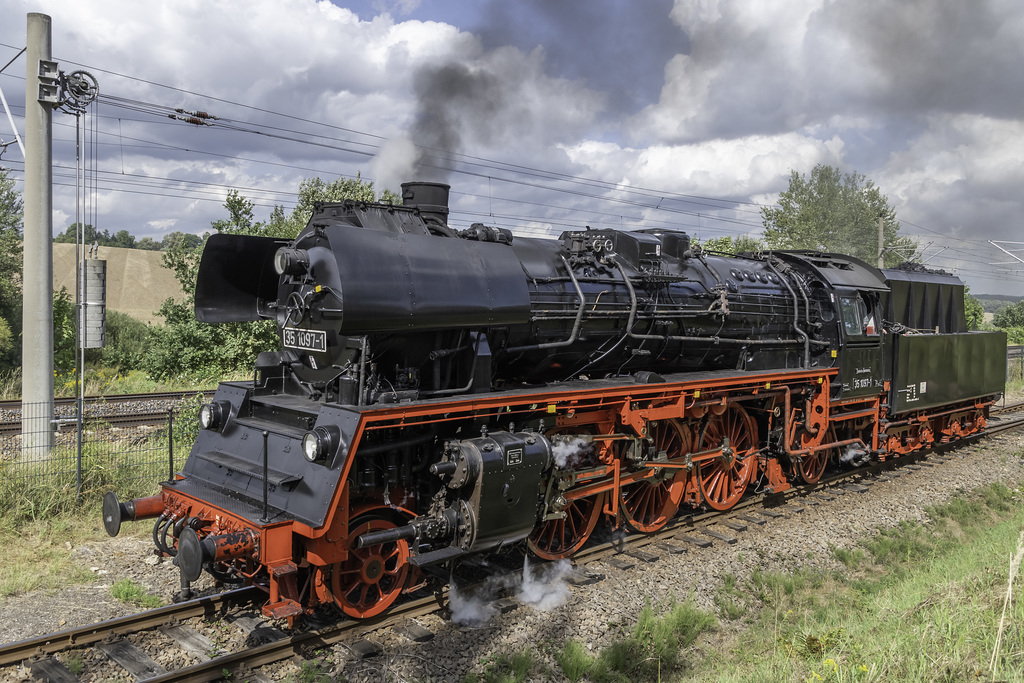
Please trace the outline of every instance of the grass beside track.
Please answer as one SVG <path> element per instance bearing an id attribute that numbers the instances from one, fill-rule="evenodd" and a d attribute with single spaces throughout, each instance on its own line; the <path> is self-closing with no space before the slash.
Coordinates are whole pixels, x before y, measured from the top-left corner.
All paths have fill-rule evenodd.
<path id="1" fill-rule="evenodd" d="M 1024 601 L 1019 600 L 1022 579 L 1017 570 L 1024 556 L 1024 494 L 1021 489 L 995 484 L 928 509 L 927 524 L 906 522 L 863 539 L 854 549 L 832 549 L 842 568 L 835 571 L 755 572 L 745 577 L 727 576 L 716 592 L 714 614 L 699 610 L 690 602 L 645 608 L 632 631 L 608 648 L 592 653 L 573 640 L 518 652 L 496 653 L 463 678 L 463 683 L 560 679 L 604 683 L 639 680 L 748 682 L 781 681 L 819 682 L 958 681 L 973 680 L 1024 681 Z M 1008 591 L 1016 598 L 1003 609 Z"/>
<path id="2" fill-rule="evenodd" d="M 759 681 L 917 681 L 1024 680 L 1024 603 L 1011 603 L 1004 614 L 1004 601 L 1010 584 L 1019 596 L 1021 579 L 1010 561 L 1024 551 L 1024 496 L 1020 490 L 995 484 L 928 510 L 928 524 L 905 522 L 863 540 L 856 548 L 833 550 L 846 569 L 829 574 L 803 572 L 754 575 L 729 590 L 731 602 L 741 606 L 730 614 L 720 608 L 724 620 L 737 627 L 728 644 L 702 663 L 699 675 L 678 680 Z"/>

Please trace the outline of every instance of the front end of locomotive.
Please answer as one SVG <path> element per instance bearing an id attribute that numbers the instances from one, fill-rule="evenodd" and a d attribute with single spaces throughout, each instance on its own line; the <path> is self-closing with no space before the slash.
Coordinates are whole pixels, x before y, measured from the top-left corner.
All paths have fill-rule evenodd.
<path id="1" fill-rule="evenodd" d="M 160 494 L 121 503 L 113 492 L 105 495 L 103 507 L 104 526 L 110 535 L 117 535 L 123 521 L 154 519 L 153 538 L 156 554 L 173 558 L 181 573 L 181 598 L 191 597 L 191 585 L 206 571 L 219 583 L 260 585 L 270 596 L 263 613 L 274 618 L 292 618 L 332 597 L 323 591 L 309 595 L 308 583 L 316 578 L 315 566 L 325 567 L 344 560 L 347 548 L 325 542 L 323 531 L 336 497 L 353 420 L 339 410 L 318 410 L 322 405 L 289 401 L 287 397 L 269 395 L 262 401 L 249 383 L 222 383 L 212 401 L 201 408 L 199 417 L 201 428 L 188 460 L 174 479 L 163 482 Z"/>
<path id="2" fill-rule="evenodd" d="M 445 434 L 426 425 L 398 427 L 404 418 L 401 404 L 364 409 L 303 401 L 285 395 L 261 394 L 250 384 L 225 382 L 201 412 L 202 428 L 185 467 L 154 496 L 122 502 L 108 492 L 103 505 L 104 525 L 115 536 L 124 521 L 152 519 L 156 553 L 173 559 L 181 574 L 181 598 L 187 598 L 204 571 L 220 583 L 261 586 L 269 596 L 262 613 L 271 618 L 293 620 L 324 605 L 333 605 L 352 618 L 373 617 L 390 607 L 401 595 L 422 586 L 422 569 L 474 553 L 491 552 L 526 539 L 535 528 L 556 443 L 533 429 L 480 430 L 477 436 Z M 466 410 L 463 400 L 448 403 L 453 411 Z"/>

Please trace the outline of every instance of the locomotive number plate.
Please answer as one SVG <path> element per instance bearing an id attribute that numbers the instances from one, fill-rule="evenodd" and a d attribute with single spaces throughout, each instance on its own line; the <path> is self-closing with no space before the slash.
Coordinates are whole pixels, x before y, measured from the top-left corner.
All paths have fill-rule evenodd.
<path id="1" fill-rule="evenodd" d="M 322 352 L 326 351 L 326 332 L 319 330 L 309 330 L 293 328 L 285 328 L 282 330 L 283 346 L 291 348 Z"/>

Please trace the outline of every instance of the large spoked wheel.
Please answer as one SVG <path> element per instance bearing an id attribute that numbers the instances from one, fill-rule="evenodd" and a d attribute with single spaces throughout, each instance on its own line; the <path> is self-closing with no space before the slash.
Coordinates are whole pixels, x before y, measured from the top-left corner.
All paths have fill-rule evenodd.
<path id="1" fill-rule="evenodd" d="M 533 554 L 545 560 L 557 560 L 569 557 L 584 545 L 597 525 L 603 510 L 606 497 L 602 494 L 570 501 L 563 509 L 565 518 L 545 521 L 538 524 L 528 538 L 528 547 Z M 594 445 L 571 441 L 556 449 L 556 462 L 559 467 L 567 469 L 584 469 L 596 466 L 598 461 Z M 568 437 L 593 433 L 587 425 L 549 430 L 545 435 L 549 438 L 557 436 Z"/>
<path id="2" fill-rule="evenodd" d="M 628 484 L 621 489 L 621 509 L 626 525 L 637 532 L 652 533 L 662 528 L 677 512 L 686 488 L 687 471 L 679 468 L 675 474 L 666 479 L 647 479 Z M 666 420 L 649 426 L 649 434 L 658 453 L 670 458 L 675 458 L 689 451 L 691 443 L 688 431 L 674 420 Z"/>
<path id="3" fill-rule="evenodd" d="M 811 454 L 803 456 L 798 456 L 796 465 L 797 473 L 802 480 L 808 484 L 813 484 L 818 482 L 824 474 L 831 456 L 837 449 L 831 448 L 820 450 Z M 830 427 L 825 437 L 825 443 L 836 441 L 835 430 Z"/>
<path id="4" fill-rule="evenodd" d="M 396 524 L 389 520 L 377 518 L 353 520 L 350 535 L 348 559 L 332 568 L 331 589 L 336 604 L 346 614 L 355 618 L 366 618 L 376 616 L 390 607 L 399 596 L 405 583 L 409 569 L 409 549 L 405 539 L 362 548 L 355 548 L 355 540 L 364 533 L 395 528 Z"/>
<path id="5" fill-rule="evenodd" d="M 714 510 L 726 510 L 734 506 L 743 496 L 755 470 L 757 443 L 755 422 L 739 404 L 729 404 L 723 414 L 712 419 L 707 425 L 698 448 L 699 451 L 720 447 L 728 438 L 728 449 L 720 456 L 712 460 L 703 462 L 699 465 L 697 474 L 700 493 L 705 503 Z"/>
<path id="6" fill-rule="evenodd" d="M 528 546 L 532 553 L 545 560 L 557 560 L 569 557 L 582 547 L 588 539 L 599 521 L 604 506 L 605 494 L 598 495 L 572 501 L 564 508 L 565 518 L 546 521 L 538 525 L 528 538 Z"/>

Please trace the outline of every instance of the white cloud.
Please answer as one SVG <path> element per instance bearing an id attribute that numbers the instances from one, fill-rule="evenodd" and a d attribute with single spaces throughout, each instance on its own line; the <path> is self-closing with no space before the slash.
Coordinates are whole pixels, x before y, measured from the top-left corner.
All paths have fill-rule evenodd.
<path id="1" fill-rule="evenodd" d="M 890 188 L 890 194 L 906 206 L 906 218 L 929 223 L 937 219 L 936 208 L 941 207 L 945 225 L 955 228 L 968 228 L 987 218 L 977 213 L 978 203 L 1006 206 L 1007 214 L 1000 217 L 1002 224 L 988 226 L 1004 239 L 1019 236 L 1019 188 L 1024 185 L 1024 121 L 995 119 L 978 115 L 961 114 L 957 115 L 936 115 L 929 118 L 927 128 L 905 149 L 894 154 L 879 174 L 879 182 Z M 988 212 L 987 219 L 991 221 L 997 217 Z"/>
<path id="2" fill-rule="evenodd" d="M 623 149 L 611 143 L 584 142 L 566 149 L 571 160 L 588 168 L 591 174 L 620 184 L 670 190 L 675 192 L 714 197 L 744 197 L 769 191 L 787 179 L 792 168 L 812 168 L 816 163 L 840 164 L 844 144 L 837 138 L 821 140 L 795 132 L 772 136 L 758 135 L 735 139 L 715 139 L 697 143 L 674 145 L 654 145 L 641 149 Z"/>

